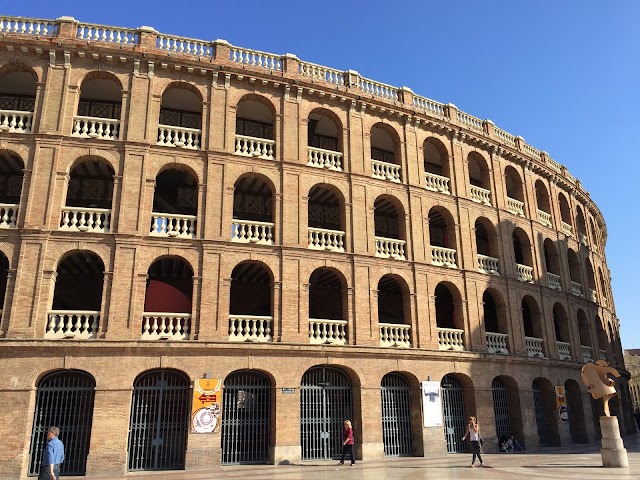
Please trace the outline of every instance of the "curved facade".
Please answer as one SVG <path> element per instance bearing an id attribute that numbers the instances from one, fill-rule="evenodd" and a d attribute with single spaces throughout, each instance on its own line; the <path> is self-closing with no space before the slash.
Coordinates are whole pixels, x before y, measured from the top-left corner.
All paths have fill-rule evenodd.
<path id="1" fill-rule="evenodd" d="M 600 357 L 624 369 L 604 244 L 608 233 L 602 215 L 578 180 L 546 154 L 487 121 L 399 88 L 297 59 L 234 47 L 224 41 L 206 42 L 161 34 L 149 28 L 130 29 L 84 24 L 65 17 L 57 20 L 4 19 L 0 61 L 0 242 L 3 303 L 1 337 L 3 419 L 14 426 L 6 435 L 11 476 L 37 473 L 37 441 L 46 423 L 61 423 L 63 436 L 83 418 L 80 438 L 67 438 L 88 454 L 73 463 L 76 474 L 210 467 L 216 465 L 332 459 L 340 448 L 335 437 L 345 416 L 353 419 L 358 459 L 467 451 L 458 434 L 465 416 L 477 414 L 490 452 L 502 433 L 514 432 L 530 449 L 596 440 L 598 414 L 580 380 L 580 366 Z M 205 375 L 226 382 L 222 432 L 212 436 L 189 433 L 190 382 Z M 444 426 L 422 426 L 420 381 L 440 381 Z M 78 416 L 60 418 L 44 393 L 53 377 L 61 385 L 56 392 Z M 624 431 L 632 432 L 628 386 L 624 384 L 617 407 Z M 556 413 L 554 386 L 565 386 L 569 408 L 568 422 Z M 95 400 L 72 400 L 85 394 L 90 377 Z M 167 422 L 157 420 L 160 410 L 171 413 Z"/>

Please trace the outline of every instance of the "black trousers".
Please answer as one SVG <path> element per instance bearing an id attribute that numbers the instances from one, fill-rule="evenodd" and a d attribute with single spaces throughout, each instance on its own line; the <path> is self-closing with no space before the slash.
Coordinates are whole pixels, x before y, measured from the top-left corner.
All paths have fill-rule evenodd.
<path id="1" fill-rule="evenodd" d="M 353 446 L 352 444 L 345 444 L 347 445 L 343 445 L 343 448 L 342 455 L 340 463 L 344 463 L 347 452 L 350 454 L 351 464 L 355 464 L 355 457 L 354 453 Z"/>
<path id="2" fill-rule="evenodd" d="M 472 449 L 472 464 L 474 464 L 477 456 L 481 464 L 483 463 L 480 450 L 480 442 L 478 441 L 471 441 Z"/>
<path id="3" fill-rule="evenodd" d="M 48 466 L 41 466 L 40 469 L 39 473 L 38 480 L 51 480 L 50 471 L 50 467 Z M 54 469 L 55 479 L 59 480 L 60 472 L 60 465 L 54 465 Z"/>

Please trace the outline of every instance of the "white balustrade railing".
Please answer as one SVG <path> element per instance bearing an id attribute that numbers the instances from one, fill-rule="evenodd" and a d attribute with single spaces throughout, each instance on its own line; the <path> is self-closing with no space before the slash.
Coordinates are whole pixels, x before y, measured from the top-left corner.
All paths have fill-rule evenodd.
<path id="1" fill-rule="evenodd" d="M 540 223 L 546 226 L 551 227 L 552 227 L 551 216 L 552 215 L 539 209 L 538 210 L 538 219 Z"/>
<path id="2" fill-rule="evenodd" d="M 592 352 L 592 348 L 589 346 L 581 345 L 581 351 L 582 357 L 584 362 L 588 362 L 593 361 Z"/>
<path id="3" fill-rule="evenodd" d="M 283 71 L 281 56 L 271 54 L 264 52 L 232 46 L 230 48 L 230 60 L 244 65 L 276 71 Z"/>
<path id="4" fill-rule="evenodd" d="M 533 283 L 533 267 L 528 266 L 520 264 L 516 264 L 516 269 L 517 279 L 524 282 Z"/>
<path id="5" fill-rule="evenodd" d="M 189 340 L 191 324 L 191 314 L 187 313 L 153 312 L 143 312 L 141 340 Z"/>
<path id="6" fill-rule="evenodd" d="M 445 117 L 444 104 L 435 101 L 428 98 L 413 94 L 413 101 L 414 107 L 422 110 L 427 113 L 438 116 Z"/>
<path id="7" fill-rule="evenodd" d="M 550 168 L 556 172 L 559 173 L 561 172 L 561 165 L 557 162 L 550 158 L 548 158 Z"/>
<path id="8" fill-rule="evenodd" d="M 397 101 L 399 99 L 398 90 L 396 87 L 361 77 L 357 77 L 356 84 L 365 94 L 370 94 L 374 96 L 393 101 Z"/>
<path id="9" fill-rule="evenodd" d="M 70 338 L 83 339 L 96 338 L 99 324 L 99 311 L 54 310 L 48 312 L 48 317 L 46 331 L 44 337 L 48 339 L 57 339 Z"/>
<path id="10" fill-rule="evenodd" d="M 484 255 L 478 254 L 478 268 L 480 272 L 493 275 L 500 276 L 499 269 L 499 259 L 492 257 Z"/>
<path id="11" fill-rule="evenodd" d="M 516 144 L 515 140 L 515 136 L 514 136 L 503 130 L 496 127 L 494 127 L 494 133 L 499 140 L 508 145 L 514 148 Z"/>
<path id="12" fill-rule="evenodd" d="M 403 240 L 393 239 L 382 237 L 375 236 L 375 245 L 376 249 L 375 256 L 382 258 L 393 258 L 397 260 L 405 260 L 405 248 L 406 242 Z"/>
<path id="13" fill-rule="evenodd" d="M 235 147 L 234 154 L 244 156 L 253 157 L 271 160 L 274 159 L 275 151 L 275 141 L 268 139 L 252 137 L 236 134 L 235 137 Z"/>
<path id="14" fill-rule="evenodd" d="M 583 297 L 582 290 L 582 286 L 581 284 L 577 282 L 571 281 L 571 292 L 574 296 Z"/>
<path id="15" fill-rule="evenodd" d="M 570 343 L 566 342 L 557 341 L 557 345 L 559 357 L 560 360 L 571 360 L 570 347 Z"/>
<path id="16" fill-rule="evenodd" d="M 531 337 L 525 337 L 525 344 L 527 351 L 528 357 L 533 357 L 544 358 L 543 345 L 543 339 L 539 338 Z"/>
<path id="17" fill-rule="evenodd" d="M 53 36 L 57 35 L 57 26 L 54 21 L 42 19 L 15 17 L 0 17 L 0 33 L 8 33 L 28 35 L 47 36 Z"/>
<path id="18" fill-rule="evenodd" d="M 411 347 L 411 329 L 410 325 L 398 324 L 379 323 L 380 345 L 384 347 L 409 348 Z"/>
<path id="19" fill-rule="evenodd" d="M 483 124 L 482 120 L 478 118 L 468 114 L 464 112 L 458 111 L 457 114 L 457 120 L 463 124 L 471 128 L 476 130 L 483 131 Z"/>
<path id="20" fill-rule="evenodd" d="M 203 57 L 212 57 L 213 53 L 213 47 L 211 42 L 183 37 L 173 36 L 158 34 L 156 40 L 156 48 L 163 51 L 180 54 L 185 54 Z"/>
<path id="21" fill-rule="evenodd" d="M 190 215 L 183 215 L 158 212 L 152 212 L 152 219 L 150 231 L 150 235 L 164 237 L 191 238 L 195 238 L 196 234 L 196 216 Z"/>
<path id="22" fill-rule="evenodd" d="M 115 119 L 99 118 L 80 116 L 73 116 L 74 125 L 73 130 L 71 135 L 75 137 L 88 138 L 95 138 L 111 140 L 117 140 L 119 132 L 119 120 Z"/>
<path id="23" fill-rule="evenodd" d="M 541 159 L 541 151 L 528 144 L 524 143 L 524 151 L 531 156 L 537 159 Z"/>
<path id="24" fill-rule="evenodd" d="M 322 80 L 328 83 L 339 85 L 345 85 L 345 77 L 344 72 L 319 65 L 314 64 L 307 62 L 299 61 L 299 72 L 302 76 L 311 78 L 314 80 Z"/>
<path id="25" fill-rule="evenodd" d="M 399 165 L 372 159 L 372 177 L 375 178 L 394 182 L 399 183 L 401 182 L 401 166 Z"/>
<path id="26" fill-rule="evenodd" d="M 90 208 L 66 206 L 62 208 L 62 214 L 60 230 L 96 233 L 104 233 L 109 232 L 111 220 L 111 209 Z"/>
<path id="27" fill-rule="evenodd" d="M 560 275 L 555 274 L 550 272 L 547 272 L 547 280 L 549 288 L 560 291 L 562 291 L 561 285 L 560 282 Z"/>
<path id="28" fill-rule="evenodd" d="M 607 354 L 606 350 L 603 349 L 599 349 L 598 352 L 598 359 L 607 361 Z"/>
<path id="29" fill-rule="evenodd" d="M 313 319 L 309 318 L 309 339 L 311 344 L 322 344 L 343 345 L 347 345 L 347 320 Z"/>
<path id="30" fill-rule="evenodd" d="M 201 141 L 201 130 L 199 129 L 186 128 L 182 127 L 165 125 L 160 124 L 158 127 L 158 137 L 157 144 L 165 146 L 178 147 L 197 150 L 200 149 Z"/>
<path id="31" fill-rule="evenodd" d="M 449 185 L 450 178 L 426 172 L 425 175 L 426 185 L 426 189 L 429 190 L 447 194 L 450 194 Z"/>
<path id="32" fill-rule="evenodd" d="M 582 246 L 587 247 L 588 245 L 588 240 L 587 236 L 583 233 L 581 232 L 580 231 L 578 235 L 579 239 L 579 242 Z"/>
<path id="33" fill-rule="evenodd" d="M 495 332 L 486 332 L 487 349 L 489 353 L 502 354 L 508 354 L 509 352 L 507 345 L 507 339 L 509 335 Z"/>
<path id="34" fill-rule="evenodd" d="M 19 133 L 31 133 L 31 129 L 33 117 L 33 112 L 6 110 L 0 110 L 0 132 Z"/>
<path id="35" fill-rule="evenodd" d="M 273 333 L 272 328 L 273 320 L 272 316 L 233 315 L 232 315 L 229 315 L 229 341 L 240 342 L 248 341 L 255 342 L 271 342 Z"/>
<path id="36" fill-rule="evenodd" d="M 272 222 L 262 222 L 246 220 L 233 219 L 232 224 L 232 237 L 230 241 L 242 243 L 253 243 L 265 245 L 274 245 L 274 237 L 273 233 L 274 225 Z"/>
<path id="37" fill-rule="evenodd" d="M 597 294 L 595 290 L 590 288 L 586 291 L 588 291 L 588 300 L 594 303 L 597 303 Z"/>
<path id="38" fill-rule="evenodd" d="M 315 250 L 324 250 L 336 252 L 344 252 L 344 240 L 345 232 L 319 228 L 308 227 L 308 248 Z"/>
<path id="39" fill-rule="evenodd" d="M 442 247 L 435 246 L 431 245 L 431 265 L 450 267 L 448 268 L 457 268 L 456 259 L 456 250 Z"/>
<path id="40" fill-rule="evenodd" d="M 474 185 L 471 185 L 470 191 L 471 193 L 471 200 L 477 203 L 480 203 L 491 207 L 491 191 Z"/>
<path id="41" fill-rule="evenodd" d="M 16 228 L 17 216 L 18 208 L 18 204 L 6 204 L 0 203 L 0 228 Z"/>
<path id="42" fill-rule="evenodd" d="M 139 39 L 137 31 L 133 29 L 99 25 L 95 24 L 79 23 L 77 27 L 77 32 L 76 37 L 80 40 L 120 44 L 125 45 L 135 45 L 139 44 Z"/>
<path id="43" fill-rule="evenodd" d="M 561 222 L 562 232 L 568 236 L 573 236 L 573 227 L 563 221 Z"/>
<path id="44" fill-rule="evenodd" d="M 524 211 L 524 202 L 508 197 L 507 198 L 507 203 L 508 211 L 513 214 L 523 217 L 525 216 Z"/>
<path id="45" fill-rule="evenodd" d="M 437 327 L 438 341 L 439 350 L 448 350 L 461 351 L 465 349 L 464 344 L 464 330 L 458 329 L 443 328 Z"/>
<path id="46" fill-rule="evenodd" d="M 307 165 L 313 167 L 327 169 L 327 170 L 341 172 L 342 170 L 342 153 L 334 151 L 326 150 L 309 146 L 308 149 L 308 161 Z"/>

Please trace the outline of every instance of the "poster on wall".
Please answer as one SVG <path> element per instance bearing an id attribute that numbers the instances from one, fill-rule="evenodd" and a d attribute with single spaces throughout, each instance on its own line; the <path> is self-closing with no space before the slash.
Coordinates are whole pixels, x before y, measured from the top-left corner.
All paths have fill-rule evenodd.
<path id="1" fill-rule="evenodd" d="M 194 379 L 192 411 L 192 433 L 214 433 L 220 431 L 222 396 L 222 381 L 219 379 Z"/>
<path id="2" fill-rule="evenodd" d="M 441 388 L 440 383 L 435 381 L 422 381 L 422 388 L 423 414 L 423 427 L 435 427 L 443 425 L 443 416 L 442 409 Z"/>
<path id="3" fill-rule="evenodd" d="M 556 400 L 556 405 L 560 422 L 564 423 L 568 422 L 569 418 L 568 413 L 568 409 L 566 395 L 564 386 L 555 386 Z"/>

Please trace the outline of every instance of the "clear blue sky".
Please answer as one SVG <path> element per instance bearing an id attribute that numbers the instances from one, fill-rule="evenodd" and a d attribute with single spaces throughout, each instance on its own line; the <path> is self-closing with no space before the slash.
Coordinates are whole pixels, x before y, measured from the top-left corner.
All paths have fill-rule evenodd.
<path id="1" fill-rule="evenodd" d="M 472 115 L 493 120 L 496 125 L 545 151 L 579 178 L 603 213 L 608 229 L 607 256 L 612 275 L 617 314 L 622 323 L 623 348 L 640 348 L 640 323 L 634 301 L 640 299 L 640 225 L 638 186 L 640 179 L 638 145 L 640 134 L 640 1 L 564 0 L 502 0 L 334 1 L 238 1 L 146 2 L 114 0 L 93 2 L 42 1 L 3 2 L 2 14 L 46 18 L 72 16 L 81 21 L 128 27 L 151 26 L 162 32 L 208 40 L 225 39 L 233 44 L 278 54 L 293 53 L 305 60 L 340 69 L 354 69 L 366 77 L 397 86 L 408 86 L 417 93 L 442 102 L 450 102 Z"/>

